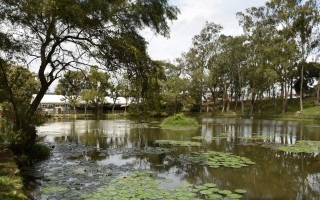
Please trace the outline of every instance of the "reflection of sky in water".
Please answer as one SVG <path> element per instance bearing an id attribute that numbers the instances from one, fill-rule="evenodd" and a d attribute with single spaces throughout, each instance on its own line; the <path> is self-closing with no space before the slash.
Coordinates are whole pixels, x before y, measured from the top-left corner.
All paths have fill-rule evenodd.
<path id="1" fill-rule="evenodd" d="M 252 142 L 245 139 L 238 140 L 240 137 L 265 136 L 269 138 L 260 141 L 281 144 L 292 144 L 299 140 L 320 140 L 319 131 L 319 126 L 305 124 L 300 122 L 268 120 L 234 119 L 230 118 L 219 119 L 211 118 L 204 118 L 201 122 L 201 127 L 198 132 L 182 133 L 154 128 L 138 127 L 128 120 L 94 120 L 58 121 L 38 127 L 39 135 L 47 135 L 45 141 L 70 141 L 77 142 L 103 149 L 114 149 L 117 153 L 113 155 L 107 155 L 105 159 L 96 162 L 100 165 L 113 164 L 119 166 L 131 166 L 137 169 L 149 169 L 157 171 L 160 177 L 172 180 L 172 182 L 162 182 L 161 187 L 172 188 L 182 183 L 190 182 L 194 184 L 200 184 L 204 182 L 220 181 L 221 186 L 235 188 L 243 188 L 249 190 L 251 197 L 256 197 L 262 194 L 278 197 L 284 197 L 281 188 L 285 187 L 288 194 L 293 195 L 288 199 L 296 199 L 299 192 L 305 193 L 308 191 L 320 193 L 320 176 L 317 161 L 312 158 L 305 158 L 309 165 L 300 166 L 303 155 L 286 153 L 256 146 L 248 146 L 236 145 L 241 142 Z M 153 141 L 161 139 L 180 140 L 190 140 L 195 136 L 213 137 L 226 135 L 227 139 L 207 139 L 199 142 L 204 146 L 192 149 L 173 147 L 173 154 L 177 155 L 189 153 L 194 150 L 198 151 L 217 150 L 236 154 L 247 157 L 257 163 L 255 167 L 238 170 L 220 169 L 208 169 L 193 165 L 180 167 L 173 162 L 169 162 L 166 158 L 175 156 L 164 154 L 160 156 L 156 155 L 122 156 L 122 149 L 136 147 L 156 146 Z"/>
<path id="2" fill-rule="evenodd" d="M 307 182 L 310 188 L 312 188 L 313 191 L 318 192 L 320 198 L 320 173 L 316 173 L 314 174 L 309 174 L 307 177 Z"/>
<path id="3" fill-rule="evenodd" d="M 109 155 L 106 160 L 98 161 L 99 166 L 100 165 L 104 165 L 113 164 L 117 166 L 128 165 L 130 165 L 135 166 L 137 161 L 136 162 L 136 158 L 132 158 L 124 159 L 123 160 L 122 155 Z"/>
<path id="4" fill-rule="evenodd" d="M 297 135 L 302 132 L 304 127 L 298 122 L 287 121 L 267 120 L 235 119 L 237 118 L 203 118 L 202 121 L 202 131 L 201 135 L 204 137 L 208 137 L 227 136 L 227 141 L 230 142 L 232 138 L 242 137 L 246 137 L 250 138 L 253 136 L 261 136 L 268 137 L 268 139 L 265 139 L 264 142 L 270 141 L 278 143 L 287 144 L 294 144 L 297 139 Z M 204 141 L 208 144 L 213 143 L 213 140 L 207 139 Z M 215 139 L 215 143 L 218 144 L 220 143 L 220 139 Z"/>
<path id="5" fill-rule="evenodd" d="M 95 134 L 104 135 L 105 137 L 114 138 L 124 137 L 127 133 L 130 126 L 130 122 L 126 120 L 75 120 L 77 121 L 55 122 L 46 124 L 37 128 L 38 132 L 38 135 L 42 136 L 46 136 L 45 139 L 46 142 L 54 142 L 54 137 L 61 137 L 65 136 L 74 135 L 80 136 L 86 133 L 91 133 Z M 67 141 L 67 138 L 64 139 Z"/>

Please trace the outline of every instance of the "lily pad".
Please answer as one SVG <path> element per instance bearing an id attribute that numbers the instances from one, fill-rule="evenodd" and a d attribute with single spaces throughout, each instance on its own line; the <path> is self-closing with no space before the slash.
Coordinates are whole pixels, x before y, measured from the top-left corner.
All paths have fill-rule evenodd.
<path id="1" fill-rule="evenodd" d="M 209 188 L 215 188 L 217 185 L 213 183 L 206 183 L 203 185 Z"/>
<path id="2" fill-rule="evenodd" d="M 241 199 L 242 197 L 242 195 L 238 194 L 228 194 L 227 196 L 231 199 Z"/>
<path id="3" fill-rule="evenodd" d="M 229 190 L 219 190 L 218 193 L 224 195 L 228 195 L 233 193 Z"/>
<path id="4" fill-rule="evenodd" d="M 320 141 L 319 141 L 302 140 L 298 141 L 294 144 L 289 146 L 283 146 L 279 147 L 280 150 L 288 152 L 299 153 L 320 153 Z"/>
<path id="5" fill-rule="evenodd" d="M 210 197 L 208 198 L 218 200 L 220 199 L 223 199 L 223 196 L 219 194 L 212 194 L 208 196 Z"/>
<path id="6" fill-rule="evenodd" d="M 53 194 L 66 193 L 64 192 L 68 191 L 68 189 L 64 187 L 53 185 L 48 185 L 48 186 L 41 188 L 41 192 L 43 192 L 43 193 L 48 195 Z"/>
<path id="7" fill-rule="evenodd" d="M 187 141 L 169 140 L 157 140 L 154 142 L 161 145 L 162 143 L 163 145 L 166 144 L 172 145 L 175 146 L 201 146 L 201 143 L 197 142 Z"/>
<path id="8" fill-rule="evenodd" d="M 243 194 L 247 193 L 247 190 L 241 189 L 238 189 L 234 190 L 234 192 L 239 194 Z"/>
<path id="9" fill-rule="evenodd" d="M 214 193 L 210 190 L 201 190 L 200 193 L 204 195 L 208 195 Z"/>
<path id="10" fill-rule="evenodd" d="M 192 139 L 197 140 L 212 140 L 221 139 L 225 139 L 229 137 L 225 136 L 213 136 L 215 137 L 209 136 L 194 136 L 196 137 L 192 137 Z"/>
<path id="11" fill-rule="evenodd" d="M 235 168 L 235 169 L 255 164 L 256 163 L 247 158 L 239 156 L 234 155 L 231 153 L 227 153 L 212 151 L 207 151 L 209 152 L 201 153 L 193 153 L 191 154 L 181 155 L 178 157 L 178 161 L 183 164 L 192 164 L 207 165 L 212 168 L 226 167 Z"/>

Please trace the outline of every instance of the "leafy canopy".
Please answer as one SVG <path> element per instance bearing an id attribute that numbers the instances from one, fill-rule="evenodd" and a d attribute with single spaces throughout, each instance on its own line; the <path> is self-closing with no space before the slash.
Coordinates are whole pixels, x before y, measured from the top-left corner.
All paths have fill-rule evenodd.
<path id="1" fill-rule="evenodd" d="M 100 0 L 33 0 L 26 1 L 20 0 L 0 0 L 0 25 L 8 28 L 2 34 L 11 35 L 23 44 L 21 49 L 24 54 L 31 58 L 31 63 L 38 66 L 38 76 L 41 83 L 41 87 L 37 96 L 31 106 L 30 111 L 35 111 L 45 93 L 54 80 L 58 79 L 62 71 L 70 69 L 70 67 L 79 67 L 82 65 L 86 65 L 90 66 L 94 63 L 98 63 L 110 70 L 115 70 L 121 68 L 125 68 L 133 73 L 144 68 L 146 61 L 150 60 L 146 51 L 146 42 L 139 31 L 147 27 L 159 34 L 165 36 L 169 36 L 169 31 L 168 20 L 175 20 L 179 11 L 177 7 L 169 5 L 167 0 L 161 0 L 157 1 L 151 0 L 114 0 L 110 1 Z"/>

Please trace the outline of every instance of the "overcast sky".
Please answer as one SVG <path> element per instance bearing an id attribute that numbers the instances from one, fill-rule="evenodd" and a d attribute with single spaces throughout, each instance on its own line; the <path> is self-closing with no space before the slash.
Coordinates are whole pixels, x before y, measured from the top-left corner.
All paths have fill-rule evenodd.
<path id="1" fill-rule="evenodd" d="M 171 31 L 170 37 L 169 39 L 149 33 L 144 34 L 146 39 L 149 43 L 148 48 L 149 53 L 152 58 L 158 60 L 168 60 L 172 61 L 180 56 L 182 52 L 186 52 L 190 48 L 193 36 L 199 34 L 207 21 L 222 25 L 223 29 L 222 33 L 228 35 L 238 35 L 242 33 L 242 29 L 239 24 L 235 14 L 240 11 L 245 11 L 246 8 L 262 6 L 268 1 L 266 0 L 170 0 L 170 4 L 178 6 L 181 12 L 179 15 L 177 20 L 170 23 Z"/>

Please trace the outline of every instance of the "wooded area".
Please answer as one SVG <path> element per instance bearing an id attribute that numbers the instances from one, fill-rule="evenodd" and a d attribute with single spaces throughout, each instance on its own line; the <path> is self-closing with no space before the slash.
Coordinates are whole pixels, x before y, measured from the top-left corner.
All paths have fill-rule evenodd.
<path id="1" fill-rule="evenodd" d="M 194 111 L 230 111 L 231 101 L 236 108 L 241 107 L 241 113 L 245 113 L 244 101 L 250 101 L 249 116 L 256 112 L 256 101 L 266 99 L 282 99 L 282 113 L 287 112 L 288 98 L 300 97 L 300 112 L 303 112 L 303 97 L 309 95 L 317 97 L 315 104 L 319 104 L 319 86 L 320 66 L 318 62 L 320 33 L 319 28 L 319 0 L 300 1 L 296 0 L 269 0 L 264 7 L 254 7 L 238 13 L 237 17 L 245 34 L 237 36 L 222 35 L 223 27 L 213 22 L 207 22 L 201 32 L 193 38 L 191 48 L 174 61 L 154 61 L 148 55 L 146 49 L 147 43 L 139 32 L 147 27 L 165 37 L 169 36 L 169 21 L 177 19 L 179 12 L 177 7 L 169 5 L 167 0 L 157 1 L 79 1 L 75 0 L 69 1 L 58 0 L 50 1 L 33 0 L 29 1 L 9 0 L 0 0 L 0 21 L 2 28 L 0 40 L 1 59 L 0 70 L 0 102 L 5 111 L 3 117 L 15 136 L 12 146 L 19 154 L 29 150 L 35 141 L 36 133 L 34 126 L 42 122 L 38 116 L 37 109 L 44 95 L 53 82 L 60 80 L 55 92 L 65 95 L 75 108 L 79 98 L 92 104 L 97 103 L 106 95 L 132 97 L 136 102 L 130 106 L 131 112 L 138 115 L 147 113 L 156 116 L 164 112 L 175 113 L 183 110 Z M 32 93 L 38 94 L 30 104 Z M 32 75 L 29 68 L 37 73 Z"/>

